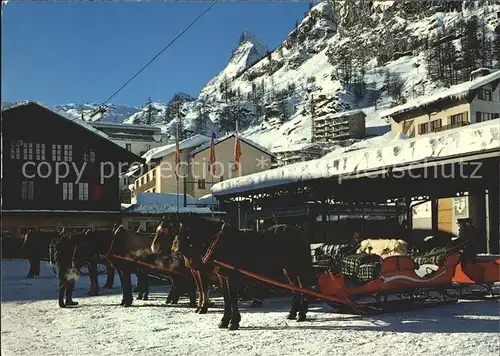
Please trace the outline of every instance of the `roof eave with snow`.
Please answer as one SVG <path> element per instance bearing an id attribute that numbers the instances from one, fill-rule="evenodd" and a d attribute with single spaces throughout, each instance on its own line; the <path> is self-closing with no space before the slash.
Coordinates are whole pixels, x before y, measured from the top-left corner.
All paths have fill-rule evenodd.
<path id="1" fill-rule="evenodd" d="M 429 134 L 410 139 L 398 139 L 387 145 L 358 150 L 336 156 L 328 156 L 318 159 L 289 165 L 223 181 L 212 186 L 211 191 L 215 197 L 240 194 L 288 184 L 327 178 L 339 177 L 388 167 L 403 166 L 420 162 L 427 162 L 491 151 L 495 152 L 500 151 L 500 118 L 484 122 L 442 132 Z M 435 147 L 437 143 L 440 147 Z"/>
<path id="2" fill-rule="evenodd" d="M 455 85 L 447 89 L 436 92 L 430 95 L 417 98 L 406 103 L 384 111 L 379 115 L 382 117 L 390 117 L 394 118 L 402 114 L 407 114 L 414 111 L 424 110 L 430 106 L 436 105 L 444 101 L 470 101 L 472 100 L 471 96 L 477 89 L 494 82 L 500 81 L 500 70 L 499 70 L 488 75 L 483 76 L 470 81 Z"/>

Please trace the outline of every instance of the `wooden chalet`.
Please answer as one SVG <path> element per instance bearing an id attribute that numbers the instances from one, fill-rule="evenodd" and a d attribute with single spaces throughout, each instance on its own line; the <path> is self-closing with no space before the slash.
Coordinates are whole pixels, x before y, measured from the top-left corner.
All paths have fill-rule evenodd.
<path id="1" fill-rule="evenodd" d="M 119 174 L 127 169 L 132 162 L 144 162 L 141 158 L 109 140 L 106 135 L 88 125 L 84 121 L 70 119 L 33 102 L 2 110 L 2 127 L 3 131 L 2 150 L 2 215 L 3 229 L 11 231 L 15 236 L 19 236 L 28 228 L 37 228 L 51 230 L 57 230 L 62 227 L 108 227 L 120 220 Z"/>

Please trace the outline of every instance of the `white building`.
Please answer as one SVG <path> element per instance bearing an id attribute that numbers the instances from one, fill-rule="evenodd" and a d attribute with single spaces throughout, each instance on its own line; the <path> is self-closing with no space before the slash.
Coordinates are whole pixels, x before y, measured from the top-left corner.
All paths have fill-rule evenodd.
<path id="1" fill-rule="evenodd" d="M 291 164 L 298 162 L 308 161 L 319 158 L 324 155 L 324 151 L 320 145 L 312 143 L 302 143 L 286 146 L 276 146 L 271 150 L 277 157 L 277 161 L 276 165 L 281 166 Z"/>
<path id="2" fill-rule="evenodd" d="M 94 122 L 90 124 L 96 129 L 106 134 L 110 140 L 139 156 L 143 156 L 147 152 L 153 149 L 167 144 L 168 135 L 161 132 L 161 128 L 153 126 L 130 124 L 117 124 L 98 122 Z M 130 191 L 127 187 L 131 183 L 129 178 L 125 176 L 120 178 L 120 191 L 122 195 L 122 202 L 126 203 L 130 202 Z"/>

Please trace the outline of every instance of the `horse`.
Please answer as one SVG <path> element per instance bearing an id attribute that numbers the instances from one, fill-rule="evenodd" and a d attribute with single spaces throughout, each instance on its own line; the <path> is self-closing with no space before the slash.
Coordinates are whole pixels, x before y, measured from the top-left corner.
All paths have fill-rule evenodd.
<path id="1" fill-rule="evenodd" d="M 147 262 L 152 265 L 157 265 L 166 270 L 168 275 L 172 280 L 172 287 L 166 302 L 177 302 L 178 298 L 175 294 L 178 290 L 178 284 L 184 284 L 182 278 L 178 278 L 177 275 L 183 276 L 183 272 L 176 269 L 177 265 L 173 263 L 171 254 L 153 254 L 151 250 L 151 243 L 150 234 L 131 234 L 120 225 L 112 231 L 107 230 L 88 232 L 89 236 L 86 241 L 77 247 L 77 254 L 89 256 L 99 254 L 106 257 L 111 263 L 118 273 L 121 282 L 123 294 L 121 306 L 131 306 L 133 302 L 131 275 L 133 272 L 138 278 L 139 298 L 146 299 L 149 292 L 147 280 L 147 273 L 143 268 L 137 267 L 136 261 Z M 190 294 L 190 305 L 194 305 L 196 296 L 193 283 L 193 290 Z M 112 256 L 121 256 L 130 259 L 129 261 Z M 184 265 L 184 274 L 188 271 Z"/>
<path id="2" fill-rule="evenodd" d="M 49 260 L 49 246 L 51 242 L 59 237 L 57 232 L 29 229 L 24 236 L 23 243 L 21 249 L 23 257 L 27 259 L 30 264 L 30 268 L 26 278 L 33 278 L 40 275 L 40 264 L 42 260 Z"/>
<path id="3" fill-rule="evenodd" d="M 200 296 L 199 313 L 207 313 L 207 283 L 211 270 L 217 274 L 223 291 L 224 301 L 224 313 L 218 327 L 233 330 L 238 329 L 241 318 L 238 308 L 238 295 L 241 278 L 233 269 L 244 269 L 265 278 L 277 279 L 285 277 L 290 285 L 301 287 L 312 287 L 314 272 L 312 266 L 308 242 L 305 235 L 294 226 L 282 224 L 271 226 L 262 231 L 240 230 L 234 228 L 224 222 L 214 222 L 194 216 L 188 216 L 181 219 L 177 247 L 178 251 L 183 255 L 186 265 L 191 269 L 196 281 Z M 306 296 L 302 293 L 298 294 L 293 292 L 292 306 L 286 318 L 291 320 L 295 319 L 299 322 L 305 321 L 308 308 L 308 302 Z M 220 266 L 216 261 L 223 262 L 227 267 Z M 227 265 L 234 267 L 229 269 Z"/>
<path id="4" fill-rule="evenodd" d="M 179 226 L 178 228 L 179 221 L 178 221 L 164 217 L 160 222 L 151 246 L 153 252 L 157 253 L 167 248 L 171 249 L 172 253 L 177 255 L 184 262 L 183 258 L 178 251 L 178 239 L 174 238 L 172 242 L 172 237 L 168 235 L 168 231 L 176 231 L 174 235 L 178 234 Z M 244 289 L 239 291 L 242 298 L 242 300 L 251 300 L 252 302 L 250 306 L 252 308 L 263 306 L 263 293 L 262 282 L 254 280 L 249 281 L 249 278 L 246 278 Z M 213 274 L 208 279 L 207 285 L 213 282 L 218 283 L 217 275 Z M 205 310 L 198 305 L 196 312 L 200 313 L 200 310 L 203 310 L 200 314 L 205 314 Z M 194 274 L 194 281 L 196 281 L 196 277 Z M 207 294 L 208 292 L 208 285 L 207 287 Z M 208 302 L 208 296 L 207 298 L 207 304 Z"/>

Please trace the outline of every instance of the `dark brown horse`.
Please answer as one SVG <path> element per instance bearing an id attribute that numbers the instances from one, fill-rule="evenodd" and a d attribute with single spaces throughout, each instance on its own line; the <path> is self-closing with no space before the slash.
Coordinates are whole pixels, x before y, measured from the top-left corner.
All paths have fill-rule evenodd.
<path id="1" fill-rule="evenodd" d="M 187 265 L 192 269 L 195 276 L 201 300 L 199 313 L 204 313 L 207 309 L 207 286 L 210 272 L 214 271 L 218 274 L 224 297 L 224 314 L 219 324 L 220 328 L 238 329 L 241 318 L 238 308 L 238 295 L 241 276 L 232 269 L 221 267 L 216 261 L 222 262 L 235 268 L 245 270 L 269 279 L 279 280 L 284 279 L 287 283 L 300 287 L 311 287 L 314 274 L 310 259 L 310 248 L 305 236 L 295 227 L 288 225 L 274 225 L 260 232 L 238 230 L 225 223 L 211 221 L 195 216 L 188 216 L 181 219 L 178 241 L 178 250 L 184 257 Z M 288 315 L 288 319 L 306 320 L 308 305 L 305 295 L 294 293 L 291 308 Z"/>
<path id="2" fill-rule="evenodd" d="M 22 247 L 22 255 L 30 262 L 30 268 L 26 278 L 33 278 L 40 275 L 40 265 L 41 261 L 49 261 L 49 246 L 52 241 L 59 238 L 59 232 L 44 231 L 29 229 L 24 236 Z"/>

